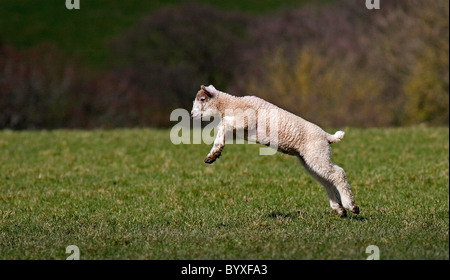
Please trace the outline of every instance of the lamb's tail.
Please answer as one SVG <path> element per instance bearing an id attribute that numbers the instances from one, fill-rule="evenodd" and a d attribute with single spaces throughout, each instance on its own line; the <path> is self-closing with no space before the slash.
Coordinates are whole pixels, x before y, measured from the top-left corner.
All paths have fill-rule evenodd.
<path id="1" fill-rule="evenodd" d="M 344 137 L 345 133 L 346 132 L 341 131 L 337 131 L 334 135 L 329 134 L 327 138 L 328 142 L 331 143 L 336 143 L 340 141 Z"/>

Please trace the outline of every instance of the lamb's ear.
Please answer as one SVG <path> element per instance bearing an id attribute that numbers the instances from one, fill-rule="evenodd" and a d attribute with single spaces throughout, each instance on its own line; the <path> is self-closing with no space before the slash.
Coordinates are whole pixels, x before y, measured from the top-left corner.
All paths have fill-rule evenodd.
<path id="1" fill-rule="evenodd" d="M 211 98 L 212 96 L 213 98 L 213 93 L 208 90 L 203 84 L 201 87 L 202 91 L 203 90 L 207 96 Z"/>

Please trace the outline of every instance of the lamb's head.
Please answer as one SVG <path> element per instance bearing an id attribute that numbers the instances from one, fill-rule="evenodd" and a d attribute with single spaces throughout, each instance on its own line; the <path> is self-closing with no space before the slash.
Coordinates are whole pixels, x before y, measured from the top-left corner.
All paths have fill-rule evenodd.
<path id="1" fill-rule="evenodd" d="M 220 116 L 220 112 L 218 109 L 218 104 L 217 97 L 218 91 L 211 85 L 207 87 L 202 85 L 196 96 L 191 113 L 192 118 L 197 119 L 201 118 L 208 117 Z"/>

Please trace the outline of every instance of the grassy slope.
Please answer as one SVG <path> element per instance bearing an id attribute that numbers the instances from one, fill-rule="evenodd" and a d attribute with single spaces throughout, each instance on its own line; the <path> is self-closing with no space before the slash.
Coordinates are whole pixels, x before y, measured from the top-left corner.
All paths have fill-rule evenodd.
<path id="1" fill-rule="evenodd" d="M 366 259 L 365 248 L 371 244 L 378 245 L 382 259 L 449 259 L 449 128 L 417 128 L 346 130 L 346 137 L 341 143 L 333 145 L 333 160 L 345 169 L 361 211 L 360 215 L 342 219 L 330 212 L 325 191 L 303 171 L 295 158 L 280 154 L 273 156 L 258 156 L 258 145 L 228 145 L 220 159 L 210 167 L 202 162 L 210 147 L 206 145 L 172 145 L 169 140 L 169 131 L 143 129 L 102 131 L 0 132 L 0 259 L 66 259 L 65 248 L 73 243 L 81 249 L 81 259 Z"/>
<path id="2" fill-rule="evenodd" d="M 119 35 L 145 16 L 165 6 L 188 2 L 180 0 L 159 0 L 145 1 L 139 0 L 117 1 L 104 0 L 88 1 L 80 0 L 81 10 L 67 10 L 65 6 L 65 0 L 41 0 L 37 1 L 31 0 L 1 0 L 0 5 L 0 39 L 8 43 L 21 48 L 29 47 L 41 43 L 54 42 L 64 51 L 79 58 L 94 66 L 100 66 L 108 56 L 107 42 L 112 37 Z M 237 10 L 255 13 L 263 13 L 309 2 L 328 2 L 332 0 L 292 0 L 284 1 L 272 0 L 230 1 L 208 0 L 189 1 L 209 4 L 227 10 Z"/>

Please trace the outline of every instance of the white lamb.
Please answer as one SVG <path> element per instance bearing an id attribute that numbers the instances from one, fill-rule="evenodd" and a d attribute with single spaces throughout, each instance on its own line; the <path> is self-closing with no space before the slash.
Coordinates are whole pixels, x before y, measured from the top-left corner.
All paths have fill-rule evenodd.
<path id="1" fill-rule="evenodd" d="M 270 145 L 283 153 L 297 156 L 301 164 L 316 180 L 322 184 L 328 195 L 331 208 L 341 216 L 346 217 L 346 208 L 358 215 L 359 209 L 355 202 L 343 168 L 331 163 L 331 150 L 330 143 L 338 143 L 344 136 L 344 132 L 338 131 L 333 135 L 329 134 L 316 125 L 278 107 L 260 98 L 253 96 L 237 97 L 217 90 L 211 85 L 207 87 L 202 85 L 196 96 L 191 114 L 193 118 L 220 117 L 217 134 L 212 149 L 205 159 L 205 163 L 211 164 L 221 155 L 227 135 L 236 135 L 240 132 L 244 132 L 243 134 L 245 139 L 266 145 Z M 276 121 L 276 127 L 271 127 L 268 123 Z"/>

